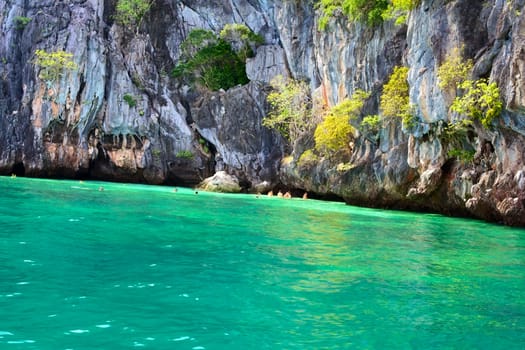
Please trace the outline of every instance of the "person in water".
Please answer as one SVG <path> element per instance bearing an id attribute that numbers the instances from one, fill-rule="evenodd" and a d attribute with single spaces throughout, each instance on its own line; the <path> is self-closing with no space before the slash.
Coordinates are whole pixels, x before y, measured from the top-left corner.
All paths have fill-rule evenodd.
<path id="1" fill-rule="evenodd" d="M 287 199 L 291 199 L 292 197 L 291 193 L 288 191 L 284 194 L 284 198 Z"/>
<path id="2" fill-rule="evenodd" d="M 308 195 L 307 192 L 305 192 L 302 197 L 303 200 L 307 200 L 308 199 Z"/>
<path id="3" fill-rule="evenodd" d="M 274 196 L 274 194 L 272 190 L 270 190 L 267 195 L 267 196 L 272 197 Z"/>
<path id="4" fill-rule="evenodd" d="M 282 198 L 283 197 L 283 193 L 279 190 L 277 196 L 277 197 Z"/>

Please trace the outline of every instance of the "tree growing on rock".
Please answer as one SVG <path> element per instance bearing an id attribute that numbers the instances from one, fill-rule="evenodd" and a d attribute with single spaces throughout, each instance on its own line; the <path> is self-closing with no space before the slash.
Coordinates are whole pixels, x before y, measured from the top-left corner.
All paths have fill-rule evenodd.
<path id="1" fill-rule="evenodd" d="M 356 90 L 352 97 L 345 99 L 330 109 L 324 119 L 317 127 L 314 133 L 316 148 L 322 155 L 330 155 L 339 151 L 344 151 L 349 149 L 349 143 L 355 135 L 356 129 L 352 126 L 351 121 L 357 119 L 360 113 L 365 100 L 371 95 L 363 90 Z"/>
<path id="2" fill-rule="evenodd" d="M 152 4 L 154 0 L 118 0 L 116 7 L 116 12 L 114 17 L 117 23 L 123 26 L 130 28 L 136 28 L 137 32 L 140 26 L 145 15 L 150 9 Z"/>
<path id="3" fill-rule="evenodd" d="M 401 118 L 405 127 L 409 128 L 414 125 L 414 114 L 409 99 L 408 70 L 409 72 L 409 67 L 395 67 L 390 77 L 388 82 L 383 87 L 383 92 L 380 99 L 380 109 L 384 118 L 394 118 L 396 117 Z"/>
<path id="4" fill-rule="evenodd" d="M 219 37 L 211 31 L 202 29 L 194 29 L 189 34 L 185 41 L 181 45 L 181 61 L 172 72 L 172 76 L 183 80 L 189 84 L 197 83 L 197 85 L 214 91 L 221 89 L 227 89 L 240 84 L 245 84 L 249 82 L 245 69 L 245 61 L 242 55 L 237 54 L 232 48 L 229 42 Z"/>
<path id="5" fill-rule="evenodd" d="M 501 100 L 499 88 L 495 82 L 489 83 L 487 79 L 480 79 L 475 81 L 467 80 L 457 86 L 463 91 L 463 95 L 456 98 L 451 107 L 451 110 L 460 114 L 465 115 L 472 121 L 479 120 L 485 129 L 489 129 L 494 119 L 500 115 L 502 110 L 503 104 Z"/>
<path id="6" fill-rule="evenodd" d="M 419 4 L 421 0 L 319 0 L 317 5 L 320 10 L 321 14 L 319 21 L 319 25 L 320 29 L 325 29 L 330 19 L 340 14 L 345 15 L 349 20 L 363 22 L 370 26 L 378 25 L 385 20 L 395 20 L 396 24 L 403 24 L 406 20 L 407 14 Z"/>
<path id="7" fill-rule="evenodd" d="M 233 24 L 226 24 L 220 33 L 220 38 L 224 40 L 230 44 L 232 48 L 237 54 L 240 58 L 240 59 L 244 61 L 248 58 L 253 56 L 255 51 L 256 46 L 262 44 L 264 40 L 261 35 L 256 34 L 245 25 L 243 24 L 231 23 Z"/>
<path id="8" fill-rule="evenodd" d="M 60 50 L 49 52 L 42 50 L 36 50 L 35 53 L 34 64 L 40 68 L 40 71 L 38 77 L 44 81 L 51 83 L 56 81 L 63 75 L 65 71 L 77 69 L 77 66 L 73 59 L 73 54 Z"/>
<path id="9" fill-rule="evenodd" d="M 302 134 L 310 130 L 315 126 L 315 122 L 312 117 L 311 108 L 311 100 L 308 86 L 305 82 L 291 79 L 287 79 L 282 76 L 278 76 L 271 81 L 273 91 L 268 96 L 267 100 L 271 106 L 271 110 L 267 117 L 263 118 L 263 125 L 278 131 L 293 144 Z"/>
<path id="10" fill-rule="evenodd" d="M 437 73 L 439 81 L 438 85 L 440 89 L 446 92 L 451 91 L 455 94 L 459 85 L 466 80 L 471 73 L 473 66 L 473 61 L 470 59 L 466 60 L 462 56 L 459 48 L 454 48 L 446 57 L 439 67 Z"/>

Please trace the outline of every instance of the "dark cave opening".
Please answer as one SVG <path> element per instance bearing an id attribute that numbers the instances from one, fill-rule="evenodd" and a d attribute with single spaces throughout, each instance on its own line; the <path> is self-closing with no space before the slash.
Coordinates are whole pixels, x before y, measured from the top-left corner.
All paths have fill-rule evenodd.
<path id="1" fill-rule="evenodd" d="M 11 172 L 13 175 L 20 176 L 24 176 L 25 174 L 25 167 L 23 163 L 24 162 L 18 162 L 14 164 Z"/>

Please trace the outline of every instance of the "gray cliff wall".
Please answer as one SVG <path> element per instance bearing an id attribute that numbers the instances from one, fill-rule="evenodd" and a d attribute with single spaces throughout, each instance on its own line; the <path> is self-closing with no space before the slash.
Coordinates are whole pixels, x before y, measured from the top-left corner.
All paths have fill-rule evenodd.
<path id="1" fill-rule="evenodd" d="M 0 172 L 40 176 L 89 177 L 115 180 L 192 185 L 222 169 L 239 177 L 246 188 L 264 190 L 279 185 L 329 195 L 341 196 L 350 204 L 435 211 L 455 215 L 467 215 L 525 226 L 525 57 L 525 0 L 454 0 L 424 0 L 409 16 L 406 26 L 387 22 L 373 28 L 338 17 L 329 22 L 327 30 L 318 30 L 318 16 L 311 0 L 297 1 L 247 0 L 210 1 L 196 0 L 157 0 L 138 30 L 127 29 L 113 23 L 116 0 L 87 0 L 41 1 L 7 0 L 0 2 Z M 303 151 L 313 147 L 311 137 L 295 143 L 287 162 L 280 163 L 290 146 L 275 132 L 260 126 L 269 108 L 265 99 L 270 80 L 278 74 L 308 81 L 312 91 L 326 106 L 333 106 L 360 88 L 372 93 L 365 105 L 365 114 L 378 114 L 380 94 L 395 65 L 409 66 L 410 99 L 416 113 L 416 127 L 406 131 L 400 121 L 385 122 L 376 138 L 361 134 L 353 143 L 353 152 L 344 161 L 348 166 L 337 169 L 338 161 L 323 159 L 316 165 L 300 166 L 297 161 Z M 243 23 L 266 39 L 246 65 L 250 84 L 212 93 L 181 86 L 169 74 L 180 58 L 179 46 L 193 28 L 204 28 L 219 32 L 226 23 Z M 450 146 L 442 138 L 443 127 L 454 118 L 449 111 L 452 98 L 438 88 L 437 68 L 454 48 L 462 48 L 467 57 L 475 61 L 474 78 L 487 77 L 499 84 L 505 111 L 490 130 L 477 125 L 466 143 L 476 151 L 474 161 L 463 163 L 449 156 Z M 51 84 L 39 80 L 39 69 L 32 62 L 36 49 L 71 51 L 78 67 Z M 17 26 L 16 15 L 32 18 L 24 28 Z M 125 100 L 131 96 L 136 103 L 133 107 Z"/>
<path id="2" fill-rule="evenodd" d="M 524 1 L 424 1 L 409 15 L 407 26 L 397 26 L 387 23 L 373 29 L 350 23 L 340 18 L 331 21 L 326 31 L 320 32 L 312 29 L 315 61 L 310 63 L 317 67 L 316 74 L 310 77 L 328 104 L 332 106 L 359 88 L 372 93 L 372 98 L 367 101 L 367 114 L 376 114 L 383 85 L 396 65 L 409 66 L 410 101 L 415 108 L 417 126 L 412 130 L 404 130 L 400 120 L 383 123 L 377 142 L 363 135 L 356 139 L 351 157 L 347 159 L 350 169 L 337 171 L 337 165 L 325 159 L 315 166 L 301 167 L 297 161 L 300 154 L 294 154 L 294 160 L 282 168 L 282 177 L 285 184 L 315 192 L 335 194 L 344 198 L 349 203 L 378 207 L 386 207 L 436 211 L 453 215 L 469 215 L 510 224 L 525 225 L 524 99 L 523 94 L 525 83 L 523 72 L 525 61 L 523 54 L 525 20 Z M 493 128 L 487 129 L 476 124 L 474 135 L 469 136 L 468 145 L 476 151 L 474 160 L 465 164 L 449 156 L 450 145 L 443 141 L 443 126 L 452 121 L 453 115 L 448 112 L 452 99 L 438 88 L 437 68 L 454 48 L 462 48 L 466 57 L 474 59 L 474 78 L 487 78 L 498 83 L 504 104 L 502 116 L 494 122 Z M 292 67 L 299 67 L 309 54 L 304 54 Z M 301 68 L 297 75 L 308 73 L 310 68 Z M 309 147 L 301 146 L 301 151 Z"/>
<path id="3" fill-rule="evenodd" d="M 284 145 L 279 135 L 261 127 L 260 122 L 266 111 L 264 87 L 254 82 L 286 69 L 273 64 L 262 77 L 255 58 L 252 66 L 258 75 L 253 77 L 254 85 L 236 90 L 246 94 L 226 93 L 226 109 L 208 118 L 221 118 L 217 125 L 227 125 L 228 129 L 219 129 L 215 134 L 192 119 L 192 113 L 203 115 L 192 104 L 208 105 L 198 93 L 175 85 L 169 74 L 180 58 L 179 46 L 191 29 L 202 28 L 220 31 L 226 23 L 248 23 L 253 30 L 270 39 L 275 36 L 265 7 L 254 7 L 247 1 L 181 1 L 157 0 L 138 29 L 119 26 L 113 22 L 116 1 L 90 0 L 40 1 L 7 0 L 0 3 L 1 18 L 0 49 L 2 81 L 0 88 L 1 136 L 0 143 L 0 172 L 7 174 L 12 172 L 29 176 L 89 177 L 113 180 L 194 185 L 215 172 L 217 165 L 237 174 L 249 186 L 263 183 L 268 187 L 278 182 L 278 168 Z M 33 62 L 37 48 L 49 52 L 62 50 L 73 53 L 77 69 L 67 72 L 56 81 L 45 82 L 38 78 L 39 68 Z M 282 50 L 278 47 L 273 49 L 276 64 L 285 64 Z M 18 15 L 32 19 L 22 29 L 16 24 Z M 215 159 L 217 151 L 221 152 L 219 162 Z"/>

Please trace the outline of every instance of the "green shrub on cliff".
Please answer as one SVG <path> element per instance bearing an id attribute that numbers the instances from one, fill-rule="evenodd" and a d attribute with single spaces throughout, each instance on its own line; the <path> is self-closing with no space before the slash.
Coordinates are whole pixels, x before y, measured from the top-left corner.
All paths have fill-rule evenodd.
<path id="1" fill-rule="evenodd" d="M 480 79 L 476 81 L 466 80 L 457 86 L 463 91 L 463 95 L 456 98 L 451 107 L 451 110 L 461 115 L 465 115 L 472 120 L 478 120 L 486 128 L 490 128 L 493 120 L 501 114 L 502 107 L 503 105 L 500 96 L 499 88 L 495 82 L 490 83 L 485 79 Z"/>
<path id="2" fill-rule="evenodd" d="M 129 28 L 134 27 L 138 30 L 145 14 L 149 11 L 154 0 L 118 0 L 116 7 L 116 12 L 114 17 L 117 23 L 121 25 Z"/>
<path id="3" fill-rule="evenodd" d="M 381 127 L 381 120 L 379 116 L 377 115 L 369 115 L 364 117 L 359 126 L 360 131 L 364 133 L 366 135 L 377 135 Z"/>
<path id="4" fill-rule="evenodd" d="M 233 50 L 230 44 L 224 40 L 218 37 L 213 32 L 201 29 L 195 29 L 190 32 L 187 39 L 181 45 L 181 62 L 176 66 L 172 72 L 173 77 L 182 79 L 189 83 L 195 83 L 211 90 L 227 89 L 240 84 L 245 84 L 249 81 L 246 75 L 245 68 L 245 62 Z"/>
<path id="5" fill-rule="evenodd" d="M 229 43 L 242 61 L 245 61 L 248 57 L 253 57 L 255 48 L 258 45 L 262 44 L 264 41 L 263 37 L 255 33 L 249 29 L 246 25 L 242 24 L 233 23 L 231 24 L 226 24 L 220 33 L 220 38 L 225 41 Z"/>
<path id="6" fill-rule="evenodd" d="M 195 55 L 201 50 L 209 46 L 216 45 L 218 40 L 216 34 L 210 30 L 200 29 L 202 28 L 198 28 L 190 31 L 186 39 L 182 42 L 180 46 L 181 54 L 182 59 L 187 60 L 191 59 Z"/>
<path id="7" fill-rule="evenodd" d="M 137 102 L 133 95 L 129 94 L 124 94 L 123 99 L 128 105 L 131 109 L 132 108 L 136 107 L 137 103 Z"/>
<path id="8" fill-rule="evenodd" d="M 60 50 L 52 52 L 48 52 L 44 50 L 36 50 L 35 53 L 34 64 L 40 68 L 39 78 L 47 82 L 52 82 L 58 80 L 63 75 L 64 71 L 77 69 L 77 65 L 73 60 L 73 54 Z"/>
<path id="9" fill-rule="evenodd" d="M 263 125 L 269 128 L 275 129 L 280 132 L 283 136 L 293 143 L 304 133 L 312 129 L 314 125 L 311 110 L 311 103 L 308 86 L 305 82 L 291 79 L 287 79 L 281 76 L 278 76 L 270 82 L 273 90 L 268 96 L 267 100 L 271 107 L 271 111 L 263 120 Z"/>
<path id="10" fill-rule="evenodd" d="M 22 16 L 18 16 L 14 17 L 14 22 L 16 29 L 21 30 L 22 30 L 28 25 L 31 20 L 31 18 Z"/>
<path id="11" fill-rule="evenodd" d="M 297 165 L 302 168 L 308 168 L 316 165 L 319 162 L 319 158 L 310 148 L 302 153 L 297 162 Z"/>
<path id="12" fill-rule="evenodd" d="M 416 7 L 420 2 L 420 0 L 390 0 L 387 9 L 383 11 L 382 16 L 383 20 L 395 20 L 396 25 L 400 25 L 406 22 L 408 13 Z"/>
<path id="13" fill-rule="evenodd" d="M 408 70 L 409 71 L 408 67 L 395 67 L 392 74 L 389 79 L 389 80 L 383 87 L 383 92 L 380 99 L 380 109 L 384 118 L 393 118 L 397 117 L 401 118 L 405 127 L 409 128 L 413 126 L 414 122 L 414 117 L 411 105 L 409 99 Z"/>
<path id="14" fill-rule="evenodd" d="M 421 0 L 321 0 L 316 4 L 320 10 L 321 14 L 319 21 L 319 28 L 324 30 L 330 19 L 341 13 L 346 16 L 349 20 L 363 22 L 371 26 L 379 24 L 386 20 L 395 19 L 397 24 L 405 22 L 407 13 L 418 5 Z"/>
<path id="15" fill-rule="evenodd" d="M 388 9 L 388 0 L 321 0 L 318 4 L 321 14 L 319 25 L 321 29 L 325 28 L 329 20 L 338 13 L 343 13 L 350 21 L 361 21 L 371 25 L 381 23 L 382 19 L 382 13 Z"/>
<path id="16" fill-rule="evenodd" d="M 437 75 L 439 80 L 438 86 L 445 91 L 454 90 L 464 81 L 465 81 L 471 72 L 473 67 L 473 60 L 465 60 L 462 56 L 459 49 L 455 47 L 447 56 L 438 69 Z"/>
<path id="17" fill-rule="evenodd" d="M 329 111 L 322 122 L 317 127 L 314 134 L 316 149 L 322 154 L 329 155 L 340 150 L 344 150 L 349 148 L 349 143 L 356 131 L 350 122 L 358 117 L 366 99 L 371 95 L 361 90 L 356 90 L 352 97 L 344 100 L 332 108 Z"/>
<path id="18" fill-rule="evenodd" d="M 193 159 L 194 158 L 194 154 L 189 150 L 181 150 L 174 156 L 177 158 L 189 159 Z"/>

